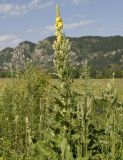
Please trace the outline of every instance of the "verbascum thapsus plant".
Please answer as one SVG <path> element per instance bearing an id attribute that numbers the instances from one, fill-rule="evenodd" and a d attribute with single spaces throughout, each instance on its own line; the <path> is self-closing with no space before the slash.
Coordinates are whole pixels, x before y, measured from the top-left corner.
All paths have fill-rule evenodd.
<path id="1" fill-rule="evenodd" d="M 63 149 L 64 141 L 66 146 L 67 150 L 69 153 L 69 159 L 72 159 L 73 155 L 72 150 L 74 150 L 75 145 L 74 147 L 72 140 L 72 136 L 71 131 L 72 133 L 72 130 L 74 135 L 73 126 L 73 118 L 75 107 L 75 96 L 71 88 L 72 81 L 71 77 L 72 71 L 71 72 L 70 57 L 70 51 L 71 45 L 69 40 L 65 35 L 63 31 L 64 24 L 62 18 L 61 19 L 60 9 L 58 5 L 57 4 L 56 11 L 56 39 L 53 45 L 54 52 L 55 56 L 54 63 L 57 77 L 58 77 L 60 84 L 60 85 L 57 89 L 58 96 L 55 96 L 54 118 L 55 120 L 56 126 L 55 124 L 54 131 L 55 135 L 58 137 L 59 149 L 60 150 L 59 153 L 61 152 L 60 156 L 61 156 L 63 160 L 67 152 Z M 73 116 L 72 114 L 73 112 Z"/>

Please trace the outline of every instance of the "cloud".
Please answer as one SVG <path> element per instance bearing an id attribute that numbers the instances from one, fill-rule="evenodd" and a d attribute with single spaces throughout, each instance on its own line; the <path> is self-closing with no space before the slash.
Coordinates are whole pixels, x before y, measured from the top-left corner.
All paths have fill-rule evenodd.
<path id="1" fill-rule="evenodd" d="M 39 32 L 40 32 L 43 33 L 41 32 L 48 34 L 50 32 L 55 31 L 55 26 L 53 25 L 49 26 L 51 25 L 43 27 L 35 28 L 31 28 L 27 30 L 28 33 Z"/>
<path id="2" fill-rule="evenodd" d="M 75 29 L 79 27 L 83 27 L 92 23 L 94 23 L 94 21 L 92 20 L 82 20 L 78 22 L 68 23 L 64 24 L 64 29 L 67 30 L 71 29 Z M 51 25 L 52 26 L 46 26 L 45 29 L 49 31 L 55 31 L 55 26 Z"/>
<path id="3" fill-rule="evenodd" d="M 26 31 L 29 33 L 36 32 L 41 32 L 42 30 L 42 28 L 30 28 Z"/>
<path id="4" fill-rule="evenodd" d="M 73 3 L 78 4 L 82 1 L 80 0 L 73 0 Z"/>
<path id="5" fill-rule="evenodd" d="M 5 35 L 0 35 L 0 48 L 5 48 L 3 47 L 9 46 L 14 47 L 15 46 L 23 40 L 16 35 L 3 34 Z"/>
<path id="6" fill-rule="evenodd" d="M 75 29 L 79 27 L 83 27 L 90 24 L 94 23 L 94 21 L 92 20 L 82 20 L 78 22 L 68 23 L 65 24 L 64 27 L 65 30 Z M 43 33 L 48 32 L 46 33 L 50 32 L 48 33 L 56 31 L 55 30 L 55 25 L 51 25 L 47 26 L 39 28 L 31 28 L 26 31 L 30 33 L 35 32 L 42 32 L 40 33 L 45 32 Z"/>
<path id="7" fill-rule="evenodd" d="M 9 12 L 13 9 L 13 5 L 11 4 L 0 4 L 0 13 L 5 13 L 5 14 Z"/>
<path id="8" fill-rule="evenodd" d="M 44 4 L 41 0 L 32 0 L 29 5 L 28 4 L 29 9 L 40 9 L 51 6 L 54 2 L 53 0 L 48 1 L 46 0 Z"/>
<path id="9" fill-rule="evenodd" d="M 16 38 L 16 36 L 14 35 L 0 35 L 0 43 L 5 43 L 12 40 Z"/>
<path id="10" fill-rule="evenodd" d="M 50 32 L 55 31 L 55 25 L 50 25 L 52 26 L 45 26 L 45 28 L 44 29 Z"/>
<path id="11" fill-rule="evenodd" d="M 77 5 L 81 3 L 89 3 L 93 1 L 94 0 L 72 0 L 73 3 Z"/>
<path id="12" fill-rule="evenodd" d="M 92 20 L 82 20 L 78 22 L 68 23 L 67 25 L 67 22 L 64 26 L 64 29 L 68 30 L 71 29 L 75 29 L 81 27 L 83 27 L 92 23 L 94 23 L 94 21 Z"/>
<path id="13" fill-rule="evenodd" d="M 85 26 L 94 22 L 93 20 L 82 20 L 79 22 L 75 22 L 70 24 L 66 24 L 65 27 L 65 29 L 75 29 L 76 28 Z"/>
<path id="14" fill-rule="evenodd" d="M 103 26 L 99 26 L 97 29 L 97 31 L 102 33 L 103 31 L 104 33 L 105 27 Z"/>
<path id="15" fill-rule="evenodd" d="M 45 36 L 49 34 L 49 33 L 52 31 L 50 30 L 55 31 L 55 27 L 53 26 L 45 26 L 47 27 L 41 28 L 31 28 L 26 31 L 29 33 L 35 33 L 35 32 L 39 33 L 44 36 L 45 34 Z M 51 27 L 53 28 L 51 29 L 50 27 Z M 48 29 L 48 27 L 49 27 L 49 28 Z"/>
<path id="16" fill-rule="evenodd" d="M 8 16 L 16 16 L 25 14 L 31 11 L 40 9 L 45 8 L 51 6 L 54 2 L 54 0 L 46 0 L 45 2 L 41 0 L 33 0 L 28 4 L 24 4 L 20 5 L 12 4 L 12 3 L 10 4 L 6 3 L 0 4 L 0 14 L 2 14 L 4 19 L 5 18 Z"/>

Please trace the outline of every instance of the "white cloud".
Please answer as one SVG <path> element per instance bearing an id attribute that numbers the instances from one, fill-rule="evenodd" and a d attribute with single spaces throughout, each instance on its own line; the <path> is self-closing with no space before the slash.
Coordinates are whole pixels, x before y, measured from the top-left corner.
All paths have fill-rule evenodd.
<path id="1" fill-rule="evenodd" d="M 4 48 L 8 46 L 14 47 L 15 46 L 23 40 L 16 35 L 3 34 L 5 35 L 0 35 L 0 48 Z"/>
<path id="2" fill-rule="evenodd" d="M 28 8 L 31 9 L 40 9 L 51 6 L 52 5 L 54 1 L 53 0 L 47 1 L 47 0 L 44 2 L 40 0 L 33 0 L 29 3 Z"/>
<path id="3" fill-rule="evenodd" d="M 67 30 L 71 29 L 75 29 L 79 27 L 83 27 L 92 23 L 94 23 L 94 21 L 92 20 L 82 20 L 78 22 L 68 23 L 64 24 L 64 29 Z M 55 26 L 53 25 L 49 26 L 46 26 L 45 29 L 49 31 L 55 31 Z"/>
<path id="4" fill-rule="evenodd" d="M 82 1 L 80 0 L 73 0 L 73 3 L 78 4 Z"/>
<path id="5" fill-rule="evenodd" d="M 25 14 L 33 10 L 41 9 L 47 7 L 51 6 L 53 4 L 54 0 L 46 0 L 45 2 L 41 0 L 33 0 L 28 4 L 24 4 L 20 5 L 12 4 L 12 3 L 10 4 L 6 3 L 0 4 L 0 14 L 2 14 L 4 19 L 5 17 L 9 16 L 14 16 L 12 15 L 16 16 L 20 15 Z"/>
<path id="6" fill-rule="evenodd" d="M 93 1 L 94 0 L 72 0 L 73 3 L 79 5 L 77 4 L 84 3 L 89 3 Z"/>
<path id="7" fill-rule="evenodd" d="M 94 22 L 93 20 L 81 20 L 80 22 L 76 22 L 68 24 L 65 25 L 65 29 L 72 29 L 85 26 Z"/>
<path id="8" fill-rule="evenodd" d="M 48 26 L 37 28 L 31 28 L 27 30 L 28 33 L 37 32 L 41 32 L 48 33 L 52 31 L 55 31 L 55 26 L 53 25 L 49 26 Z"/>
<path id="9" fill-rule="evenodd" d="M 41 32 L 42 30 L 42 28 L 30 28 L 26 31 L 29 33 L 36 32 Z"/>
<path id="10" fill-rule="evenodd" d="M 65 24 L 64 27 L 65 30 L 75 29 L 79 27 L 83 27 L 92 23 L 94 23 L 94 21 L 92 20 L 82 20 L 78 22 L 68 23 Z M 41 28 L 31 28 L 26 31 L 30 33 L 35 32 L 37 32 L 46 33 L 44 32 L 48 33 L 56 31 L 55 30 L 55 25 L 48 25 L 50 26 L 46 26 Z"/>
<path id="11" fill-rule="evenodd" d="M 0 4 L 0 13 L 5 13 L 5 14 L 9 12 L 13 9 L 13 5 L 11 4 Z"/>
<path id="12" fill-rule="evenodd" d="M 50 32 L 51 31 L 55 31 L 55 25 L 50 25 L 52 26 L 45 26 L 45 28 L 44 29 Z"/>
<path id="13" fill-rule="evenodd" d="M 0 43 L 5 43 L 12 40 L 16 38 L 16 36 L 14 35 L 0 35 Z"/>
<path id="14" fill-rule="evenodd" d="M 38 6 L 39 4 L 40 6 L 40 0 L 32 0 L 29 5 L 30 8 L 34 8 Z"/>
<path id="15" fill-rule="evenodd" d="M 103 31 L 104 33 L 105 27 L 103 26 L 99 26 L 97 29 L 97 31 L 102 33 Z"/>

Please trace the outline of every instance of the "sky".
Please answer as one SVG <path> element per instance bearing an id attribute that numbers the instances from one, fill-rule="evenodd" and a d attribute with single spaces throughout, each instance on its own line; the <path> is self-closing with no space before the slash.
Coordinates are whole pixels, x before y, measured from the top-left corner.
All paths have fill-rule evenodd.
<path id="1" fill-rule="evenodd" d="M 59 4 L 61 9 L 61 15 L 63 19 L 64 23 L 64 31 L 66 35 L 71 37 L 90 36 L 110 36 L 119 35 L 123 36 L 123 0 L 0 0 L 0 50 L 6 47 L 15 47 L 21 42 L 26 40 L 31 41 L 36 43 L 40 40 L 42 40 L 50 36 L 54 35 L 55 31 L 55 10 L 56 4 Z"/>

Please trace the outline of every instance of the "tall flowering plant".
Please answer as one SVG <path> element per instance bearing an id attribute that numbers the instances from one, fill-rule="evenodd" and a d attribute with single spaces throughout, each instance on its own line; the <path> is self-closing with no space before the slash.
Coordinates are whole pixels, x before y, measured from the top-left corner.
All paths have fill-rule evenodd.
<path id="1" fill-rule="evenodd" d="M 59 6 L 57 6 L 56 11 L 56 26 L 55 24 L 56 28 L 56 40 L 53 45 L 54 53 L 55 54 L 55 58 L 54 62 L 57 74 L 57 75 L 61 81 L 64 81 L 69 78 L 71 73 L 70 68 L 69 58 L 70 56 L 70 50 L 71 46 L 69 40 L 69 38 L 68 40 L 63 32 L 63 27 L 64 25 L 61 17 L 60 12 Z M 63 83 L 62 85 L 64 85 Z"/>
<path id="2" fill-rule="evenodd" d="M 54 62 L 55 67 L 57 76 L 60 83 L 60 88 L 58 88 L 58 96 L 55 97 L 55 106 L 56 108 L 54 114 L 55 112 L 54 118 L 55 116 L 55 119 L 59 125 L 56 125 L 55 132 L 57 137 L 59 137 L 59 141 L 62 158 L 64 158 L 71 159 L 72 155 L 72 150 L 71 146 L 72 142 L 71 139 L 72 123 L 72 115 L 74 108 L 74 95 L 71 89 L 72 79 L 71 80 L 71 75 L 70 56 L 70 51 L 71 45 L 68 38 L 67 38 L 63 32 L 64 23 L 61 17 L 59 5 L 56 8 L 56 39 L 53 45 L 54 53 L 55 57 Z M 66 154 L 66 150 L 68 151 Z M 56 131 L 57 129 L 57 133 Z"/>

